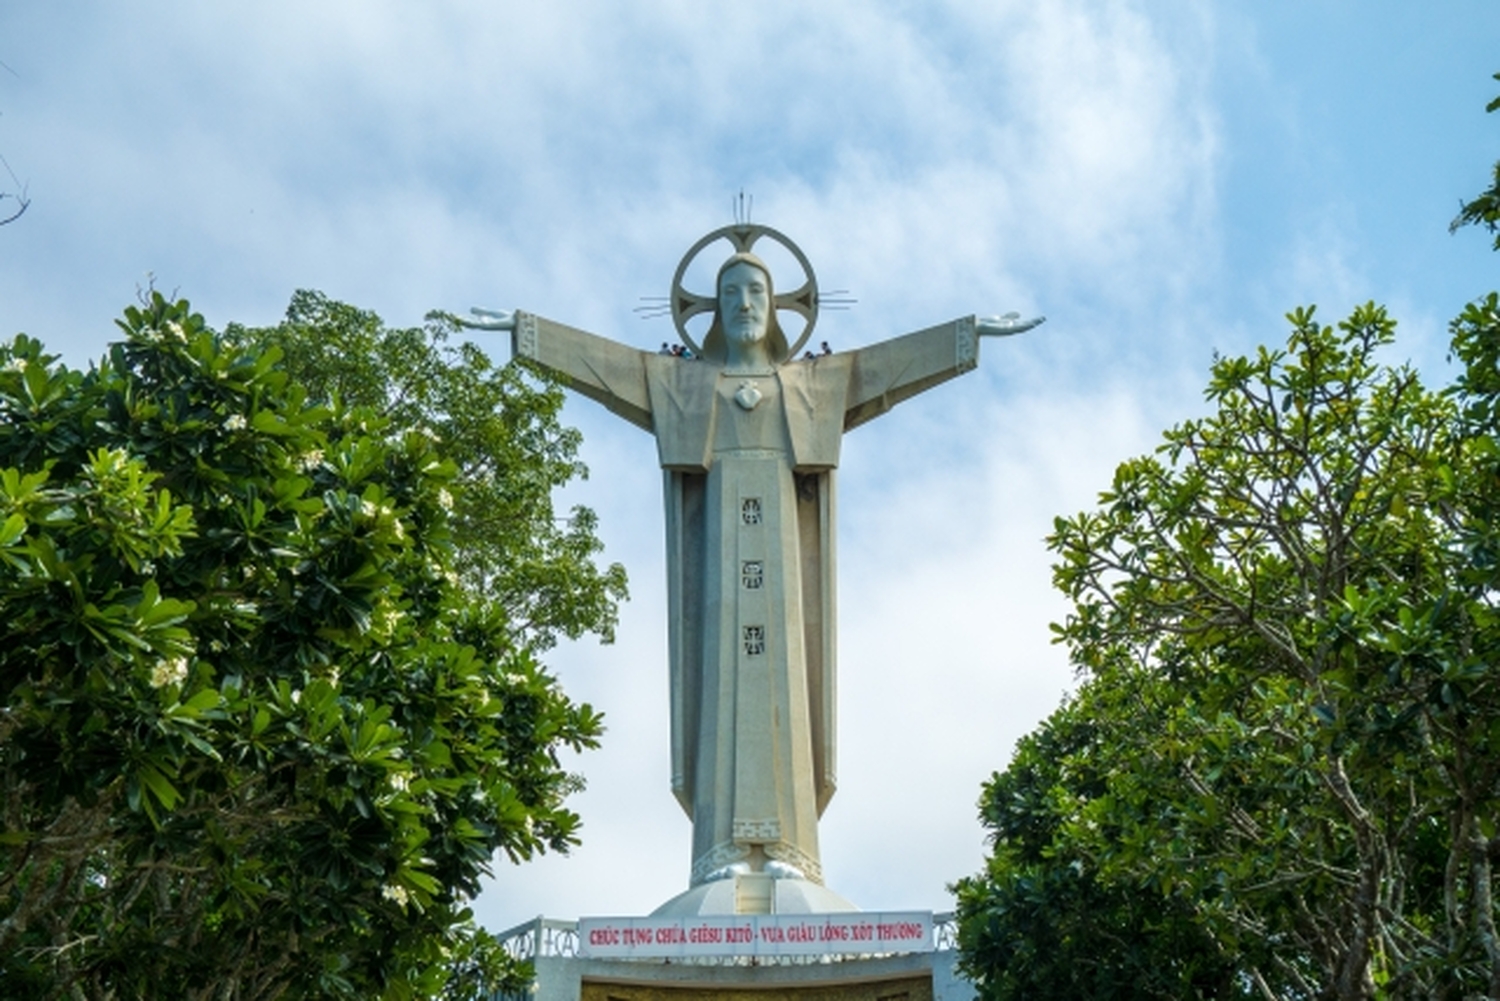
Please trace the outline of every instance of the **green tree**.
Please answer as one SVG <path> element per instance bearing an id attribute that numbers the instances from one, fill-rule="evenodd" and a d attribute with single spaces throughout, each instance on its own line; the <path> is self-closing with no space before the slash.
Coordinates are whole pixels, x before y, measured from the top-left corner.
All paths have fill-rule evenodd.
<path id="1" fill-rule="evenodd" d="M 1077 809 L 1109 792 L 1105 742 L 1115 739 L 1106 709 L 1095 699 L 1111 692 L 1089 689 L 1019 743 L 1009 769 L 991 779 L 981 803 L 981 819 L 992 835 L 993 849 L 984 874 L 959 883 L 961 961 L 966 972 L 980 984 L 986 998 L 1190 999 L 1240 997 L 1233 962 L 1197 921 L 1191 902 L 1139 885 L 1134 879 L 1111 879 L 1100 875 L 1089 852 L 1079 850 L 1067 826 L 1078 822 Z"/>
<path id="2" fill-rule="evenodd" d="M 574 843 L 578 819 L 563 803 L 576 784 L 558 755 L 595 744 L 600 719 L 588 706 L 572 704 L 533 656 L 554 634 L 606 627 L 614 610 L 609 598 L 561 596 L 532 604 L 486 600 L 454 546 L 454 518 L 472 479 L 433 431 L 347 400 L 315 406 L 270 351 L 214 335 L 189 306 L 157 295 L 125 313 L 123 341 L 89 372 L 69 371 L 26 336 L 0 351 L 0 850 L 0 996 L 92 998 L 173 997 L 210 999 L 483 997 L 519 974 L 465 909 L 497 851 L 514 860 Z M 510 468 L 551 484 L 571 457 L 541 391 L 533 416 L 516 415 L 510 425 L 545 442 L 529 461 L 521 440 Z M 596 547 L 586 526 L 566 542 L 563 559 L 584 560 Z M 524 518 L 504 531 L 532 531 Z"/>
<path id="3" fill-rule="evenodd" d="M 30 203 L 26 185 L 20 181 L 4 157 L 0 154 L 0 164 L 16 190 L 0 189 L 0 226 L 13 222 L 26 211 Z M 6 64 L 0 61 L 0 69 L 14 73 Z"/>
<path id="4" fill-rule="evenodd" d="M 1500 251 L 1500 160 L 1492 168 L 1491 185 L 1477 197 L 1462 204 L 1459 215 L 1451 222 L 1450 232 L 1468 225 L 1479 225 L 1496 235 L 1494 247 Z M 1491 114 L 1500 109 L 1500 96 L 1487 103 L 1486 111 Z M 1500 81 L 1500 72 L 1493 77 Z"/>
<path id="5" fill-rule="evenodd" d="M 1469 305 L 1452 326 L 1453 354 L 1464 370 L 1443 393 L 1428 392 L 1410 369 L 1381 367 L 1375 356 L 1393 341 L 1394 322 L 1370 304 L 1334 328 L 1318 325 L 1311 309 L 1294 311 L 1286 349 L 1215 361 L 1207 395 L 1214 413 L 1171 429 L 1156 454 L 1122 463 L 1097 510 L 1055 522 L 1055 581 L 1075 607 L 1057 631 L 1084 680 L 1078 693 L 1021 746 L 1012 765 L 985 785 L 980 812 L 995 845 L 984 872 L 959 884 L 962 959 L 986 997 L 1500 998 L 1494 864 L 1500 857 L 1500 527 L 1500 296 Z M 1465 205 L 1454 225 L 1496 226 L 1494 188 Z M 1056 938 L 1068 962 L 1054 962 L 1011 947 L 1028 935 Z M 1093 968 L 1118 970 L 1120 984 L 1086 980 Z"/>
<path id="6" fill-rule="evenodd" d="M 422 328 L 387 328 L 376 315 L 306 290 L 294 293 L 284 323 L 267 329 L 231 326 L 227 335 L 258 350 L 278 349 L 289 378 L 317 402 L 378 409 L 398 428 L 422 428 L 434 434 L 440 452 L 457 465 L 451 517 L 458 571 L 468 589 L 496 602 L 520 637 L 535 649 L 549 649 L 560 635 L 575 639 L 588 632 L 612 642 L 618 602 L 627 597 L 625 571 L 618 563 L 601 569 L 593 561 L 602 547 L 596 536 L 596 517 L 588 508 L 574 507 L 565 520 L 555 517 L 551 492 L 587 472 L 576 456 L 580 435 L 557 421 L 564 397 L 555 385 L 526 377 L 517 365 L 496 367 L 474 343 L 449 344 L 458 327 L 450 316 L 434 312 Z"/>
<path id="7" fill-rule="evenodd" d="M 1491 861 L 1500 814 L 1500 705 L 1492 665 L 1500 637 L 1494 628 L 1493 523 L 1497 444 L 1491 401 L 1474 382 L 1491 386 L 1500 326 L 1494 300 L 1472 308 L 1456 326 L 1456 350 L 1472 367 L 1449 394 L 1430 393 L 1409 369 L 1380 367 L 1374 355 L 1392 341 L 1394 325 L 1380 308 L 1365 306 L 1335 329 L 1317 324 L 1310 309 L 1295 312 L 1286 350 L 1217 361 L 1207 394 L 1216 412 L 1170 430 L 1158 454 L 1124 463 L 1097 511 L 1059 520 L 1049 545 L 1057 553 L 1056 580 L 1075 608 L 1058 632 L 1087 681 L 1077 698 L 1041 732 L 1058 742 L 1079 719 L 1098 731 L 1095 739 L 1066 756 L 1045 794 L 1052 826 L 1038 855 L 1053 864 L 1073 864 L 1099 887 L 1151 895 L 1154 907 L 1184 908 L 1237 974 L 1232 984 L 1272 998 L 1466 997 L 1498 989 Z M 995 963 L 990 939 L 1026 870 L 1015 862 L 1018 769 L 1035 768 L 1024 755 L 984 790 L 983 814 L 997 841 L 988 871 L 961 885 L 961 911 L 970 967 L 984 985 L 1002 984 L 1011 967 Z M 1117 968 L 1137 948 L 1166 963 L 1184 949 L 1160 924 L 1144 929 L 1096 910 L 1086 938 Z"/>

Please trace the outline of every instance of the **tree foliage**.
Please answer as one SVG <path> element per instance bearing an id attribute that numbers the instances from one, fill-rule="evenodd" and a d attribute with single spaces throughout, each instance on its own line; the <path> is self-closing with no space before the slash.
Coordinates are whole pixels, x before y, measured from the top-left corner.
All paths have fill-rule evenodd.
<path id="1" fill-rule="evenodd" d="M 17 176 L 4 156 L 0 154 L 0 165 L 14 186 L 14 191 L 0 187 L 0 226 L 13 222 L 19 218 L 29 208 L 30 202 L 26 186 Z M 13 71 L 1 61 L 0 68 L 13 73 Z"/>
<path id="2" fill-rule="evenodd" d="M 1477 197 L 1462 204 L 1459 215 L 1451 222 L 1450 231 L 1469 225 L 1480 225 L 1496 236 L 1494 248 L 1500 251 L 1500 161 L 1497 161 L 1492 170 L 1490 186 Z M 1493 113 L 1500 109 L 1500 96 L 1487 103 L 1486 112 Z M 1500 81 L 1500 72 L 1493 77 Z"/>
<path id="3" fill-rule="evenodd" d="M 1009 769 L 993 778 L 981 803 L 981 819 L 993 833 L 994 851 L 988 865 L 989 883 L 975 877 L 960 884 L 960 943 L 966 968 L 988 998 L 1184 999 L 1234 997 L 1233 965 L 1198 923 L 1190 903 L 1172 895 L 1142 891 L 1130 879 L 1100 880 L 1090 854 L 1076 848 L 1069 830 L 1075 807 L 1107 794 L 1110 780 L 1102 744 L 1114 736 L 1109 725 L 1100 721 L 1101 707 L 1084 698 L 1058 711 L 1045 726 L 1020 741 Z"/>
<path id="4" fill-rule="evenodd" d="M 255 338 L 216 336 L 188 306 L 155 293 L 121 322 L 125 337 L 90 371 L 69 370 L 24 335 L 0 352 L 0 894 L 0 997 L 221 999 L 483 997 L 517 975 L 465 909 L 498 850 L 514 861 L 574 843 L 578 819 L 563 803 L 577 782 L 560 764 L 560 751 L 593 746 L 600 729 L 597 713 L 569 701 L 533 655 L 554 634 L 607 628 L 614 611 L 609 570 L 601 593 L 572 593 L 595 546 L 587 521 L 535 544 L 536 520 L 519 514 L 472 563 L 454 548 L 469 490 L 504 490 L 507 476 L 529 477 L 518 496 L 533 498 L 576 471 L 547 391 L 523 390 L 464 353 L 472 368 L 429 370 L 434 380 L 470 378 L 504 397 L 509 466 L 486 468 L 422 413 L 347 394 L 316 403 Z M 535 560 L 507 580 L 542 579 L 551 559 L 564 561 L 556 596 L 486 600 L 476 583 L 505 577 L 516 553 Z M 308 321 L 298 332 L 311 340 L 329 331 Z"/>
<path id="5" fill-rule="evenodd" d="M 601 569 L 593 562 L 600 549 L 593 511 L 576 505 L 565 519 L 555 518 L 551 492 L 587 472 L 576 457 L 580 436 L 557 422 L 564 397 L 556 386 L 531 380 L 516 366 L 496 367 L 474 343 L 448 344 L 457 326 L 446 314 L 433 313 L 424 328 L 388 329 L 375 314 L 330 299 L 318 292 L 300 291 L 293 295 L 285 322 L 273 328 L 230 328 L 229 336 L 263 350 L 274 347 L 283 353 L 283 369 L 316 401 L 380 410 L 396 427 L 425 428 L 434 434 L 443 454 L 457 465 L 451 525 L 456 545 L 456 568 L 467 587 L 497 603 L 519 635 L 536 650 L 552 647 L 559 635 L 575 640 L 588 631 L 613 640 L 617 603 L 626 597 L 626 573 L 618 563 Z"/>
<path id="6" fill-rule="evenodd" d="M 1155 454 L 1123 463 L 1097 509 L 1054 523 L 1055 583 L 1074 604 L 1057 633 L 1084 679 L 1078 693 L 1020 745 L 1014 762 L 985 785 L 980 812 L 995 845 L 984 872 L 959 883 L 961 960 L 986 997 L 1349 999 L 1500 997 L 1494 866 L 1500 858 L 1500 373 L 1500 296 L 1470 304 L 1450 328 L 1460 375 L 1440 393 L 1425 389 L 1412 370 L 1378 363 L 1396 327 L 1382 309 L 1367 304 L 1335 328 L 1318 324 L 1311 308 L 1294 311 L 1285 349 L 1216 360 L 1207 392 L 1211 414 L 1173 427 Z M 1496 227 L 1494 188 L 1467 204 L 1456 223 Z"/>
<path id="7" fill-rule="evenodd" d="M 1059 558 L 1054 577 L 1075 608 L 1058 633 L 1087 679 L 1080 692 L 985 789 L 983 813 L 997 844 L 985 874 L 960 885 L 966 962 L 993 997 L 1026 996 L 1006 986 L 1019 975 L 1028 989 L 1050 997 L 1059 981 L 1045 969 L 1034 977 L 1003 952 L 1032 863 L 1049 873 L 1068 865 L 1091 894 L 1127 896 L 1151 916 L 1134 924 L 1109 907 L 1090 909 L 1074 946 L 1117 968 L 1139 951 L 1147 969 L 1187 972 L 1161 990 L 1143 981 L 1098 997 L 1455 998 L 1500 992 L 1492 862 L 1500 852 L 1500 698 L 1493 666 L 1500 639 L 1496 626 L 1497 403 L 1500 308 L 1492 296 L 1455 322 L 1455 350 L 1467 372 L 1446 394 L 1427 391 L 1412 371 L 1376 363 L 1395 326 L 1380 308 L 1364 306 L 1336 328 L 1318 325 L 1311 310 L 1295 311 L 1286 350 L 1216 361 L 1207 394 L 1215 412 L 1170 430 L 1157 454 L 1124 463 L 1098 510 L 1059 520 L 1049 544 Z M 1218 962 L 1235 973 L 1206 989 L 1193 978 Z M 1181 914 L 1207 938 L 1177 934 Z M 1059 919 L 1046 907 L 1036 907 L 1048 927 Z"/>

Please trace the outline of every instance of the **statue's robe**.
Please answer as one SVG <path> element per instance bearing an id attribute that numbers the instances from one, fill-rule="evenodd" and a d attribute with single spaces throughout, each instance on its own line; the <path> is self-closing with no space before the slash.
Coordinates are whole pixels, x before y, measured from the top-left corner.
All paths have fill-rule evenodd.
<path id="1" fill-rule="evenodd" d="M 971 316 L 861 349 L 784 363 L 763 375 L 730 375 L 718 363 L 645 352 L 528 314 L 518 312 L 513 350 L 621 417 L 654 434 L 664 475 L 667 545 L 673 792 L 694 824 L 691 883 L 695 885 L 760 852 L 821 884 L 816 822 L 835 790 L 835 478 L 843 432 L 875 418 L 906 399 L 977 366 L 976 324 Z"/>

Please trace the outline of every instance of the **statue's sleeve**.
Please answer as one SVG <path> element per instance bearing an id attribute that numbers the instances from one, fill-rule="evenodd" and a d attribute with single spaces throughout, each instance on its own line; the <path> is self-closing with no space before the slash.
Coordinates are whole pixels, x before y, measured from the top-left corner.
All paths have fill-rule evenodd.
<path id="1" fill-rule="evenodd" d="M 977 366 L 977 340 L 974 319 L 970 316 L 853 351 L 851 373 L 845 410 L 844 429 L 849 430 L 885 413 L 898 403 Z"/>
<path id="2" fill-rule="evenodd" d="M 646 376 L 646 352 L 518 310 L 513 335 L 513 356 L 526 359 L 560 378 L 567 387 L 599 403 L 631 423 L 648 431 L 653 429 L 652 411 Z"/>

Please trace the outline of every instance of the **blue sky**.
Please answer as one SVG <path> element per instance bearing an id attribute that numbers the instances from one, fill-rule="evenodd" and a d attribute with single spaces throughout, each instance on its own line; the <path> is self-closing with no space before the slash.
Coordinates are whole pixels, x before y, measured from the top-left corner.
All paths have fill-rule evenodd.
<path id="1" fill-rule="evenodd" d="M 1387 303 L 1402 324 L 1395 354 L 1442 380 L 1446 323 L 1465 301 L 1500 284 L 1485 235 L 1446 226 L 1500 155 L 1500 117 L 1482 113 L 1500 87 L 1500 15 L 1490 2 L 1106 2 L 1102 0 L 710 4 L 676 0 L 517 2 L 20 2 L 0 6 L 0 131 L 0 152 L 30 188 L 31 211 L 0 233 L 0 334 L 31 333 L 78 365 L 100 354 L 146 276 L 189 297 L 213 324 L 274 322 L 296 287 L 316 288 L 407 325 L 431 308 L 520 307 L 649 348 L 671 332 L 631 314 L 640 297 L 664 293 L 681 253 L 702 233 L 728 222 L 735 192 L 753 192 L 756 217 L 798 240 L 827 288 L 849 288 L 859 305 L 820 320 L 818 337 L 849 348 L 971 312 L 1038 311 L 1050 322 L 1025 337 L 985 344 L 980 371 L 932 392 L 848 437 L 840 480 L 840 790 L 823 821 L 823 856 L 830 885 L 865 908 L 947 907 L 945 884 L 978 868 L 984 843 L 973 814 L 980 783 L 1057 701 L 1072 677 L 1046 626 L 1067 611 L 1051 593 L 1044 538 L 1053 516 L 1089 505 L 1118 461 L 1152 447 L 1162 427 L 1197 412 L 1212 352 L 1243 352 L 1283 338 L 1285 311 L 1314 301 L 1329 321 L 1366 299 Z M 650 439 L 579 400 L 566 413 L 584 432 L 592 478 L 565 498 L 597 507 L 610 554 L 631 570 L 634 591 L 616 645 L 576 644 L 552 658 L 569 691 L 604 708 L 611 728 L 604 749 L 580 758 L 585 844 L 571 856 L 500 871 L 476 910 L 495 929 L 530 917 L 644 913 L 685 886 L 689 831 L 668 790 L 660 482 Z"/>

